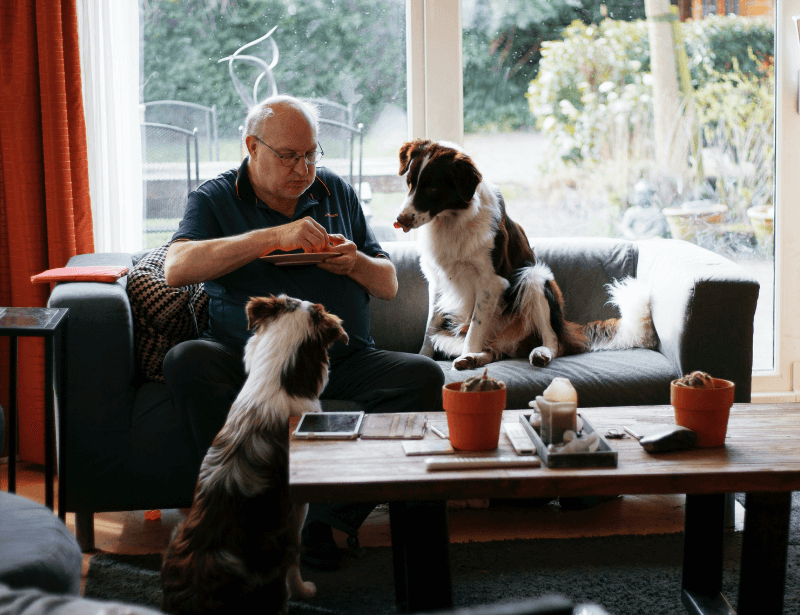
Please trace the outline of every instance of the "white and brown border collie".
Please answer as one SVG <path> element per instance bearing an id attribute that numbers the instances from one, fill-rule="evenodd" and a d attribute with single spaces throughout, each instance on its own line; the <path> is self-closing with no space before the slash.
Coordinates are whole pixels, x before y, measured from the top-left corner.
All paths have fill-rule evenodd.
<path id="1" fill-rule="evenodd" d="M 499 190 L 484 179 L 469 156 L 457 144 L 419 139 L 402 145 L 399 154 L 401 175 L 405 175 L 409 190 L 394 224 L 405 231 L 420 227 L 421 267 L 429 285 L 429 308 L 425 339 L 421 353 L 432 357 L 435 351 L 454 358 L 453 367 L 458 370 L 479 367 L 505 356 L 528 357 L 531 364 L 542 367 L 558 356 L 597 350 L 656 346 L 657 339 L 651 318 L 648 292 L 631 277 L 609 285 L 610 299 L 620 310 L 621 318 L 593 322 L 582 326 L 565 320 L 563 297 L 551 271 L 544 263 L 537 261 L 523 229 L 508 217 Z"/>
<path id="2" fill-rule="evenodd" d="M 248 325 L 254 332 L 245 347 L 244 362 L 248 376 L 223 425 L 203 461 L 189 515 L 175 530 L 162 564 L 163 610 L 169 613 L 209 613 L 286 612 L 288 597 L 307 599 L 315 595 L 315 585 L 301 580 L 299 569 L 300 534 L 309 506 L 292 504 L 289 499 L 288 416 L 321 411 L 318 397 L 328 380 L 328 347 L 335 341 L 349 342 L 340 319 L 317 304 L 283 296 L 251 299 L 246 306 Z"/>

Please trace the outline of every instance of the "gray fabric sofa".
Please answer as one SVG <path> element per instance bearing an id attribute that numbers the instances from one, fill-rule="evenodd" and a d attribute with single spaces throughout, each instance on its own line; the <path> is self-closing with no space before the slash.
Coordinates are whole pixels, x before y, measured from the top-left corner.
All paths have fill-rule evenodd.
<path id="1" fill-rule="evenodd" d="M 759 283 L 735 263 L 684 241 L 658 239 L 633 242 L 609 239 L 538 239 L 533 242 L 537 255 L 551 267 L 565 297 L 567 319 L 581 323 L 615 316 L 614 308 L 608 305 L 604 284 L 630 274 L 645 280 L 651 291 L 653 320 L 660 340 L 657 350 L 606 351 L 556 359 L 545 368 L 535 368 L 522 359 L 491 363 L 488 372 L 508 385 L 508 408 L 523 408 L 557 376 L 567 376 L 577 390 L 581 407 L 669 404 L 669 381 L 698 368 L 736 383 L 736 402 L 749 402 L 754 319 Z M 132 315 L 123 277 L 115 283 L 60 283 L 54 288 L 49 306 L 70 308 L 69 318 L 67 439 L 66 446 L 67 510 L 77 512 L 78 541 L 85 550 L 93 545 L 92 514 L 99 511 L 172 508 L 189 506 L 196 477 L 191 462 L 189 429 L 176 413 L 165 385 L 138 380 L 134 356 Z M 412 242 L 384 243 L 398 271 L 399 293 L 393 301 L 371 300 L 372 334 L 379 347 L 416 353 L 422 345 L 427 309 L 427 286 L 419 268 L 417 245 Z M 83 254 L 70 259 L 69 265 L 132 264 L 135 254 Z M 441 360 L 448 383 L 483 371 L 451 371 L 451 361 Z"/>

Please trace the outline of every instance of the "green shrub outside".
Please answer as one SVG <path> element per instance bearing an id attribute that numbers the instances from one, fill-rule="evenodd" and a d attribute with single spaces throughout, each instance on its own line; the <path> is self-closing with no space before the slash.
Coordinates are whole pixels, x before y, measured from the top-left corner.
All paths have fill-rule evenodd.
<path id="1" fill-rule="evenodd" d="M 764 62 L 771 63 L 774 55 L 774 27 L 770 22 L 760 19 L 732 16 L 709 15 L 701 20 L 683 22 L 681 26 L 689 60 L 694 86 L 698 87 L 707 82 L 718 80 L 720 74 L 733 70 L 735 61 L 743 74 L 762 74 Z"/>
<path id="2" fill-rule="evenodd" d="M 624 22 L 607 19 L 597 25 L 574 22 L 564 31 L 563 40 L 543 43 L 539 74 L 529 87 L 527 97 L 538 128 L 551 137 L 558 161 L 573 162 L 604 159 L 603 136 L 609 133 L 609 127 L 618 121 L 629 122 L 634 126 L 641 116 L 633 112 L 641 107 L 651 108 L 652 87 L 649 81 L 649 43 L 645 21 Z"/>
<path id="3" fill-rule="evenodd" d="M 646 138 L 646 123 L 652 119 L 652 78 L 649 73 L 650 52 L 646 20 L 624 22 L 607 19 L 597 25 L 574 22 L 564 31 L 562 40 L 544 43 L 538 76 L 530 83 L 526 96 L 537 127 L 551 137 L 554 156 L 547 158 L 554 164 L 601 161 L 620 154 L 609 149 L 608 137 L 624 125 L 629 134 L 624 141 L 628 147 L 647 147 L 640 141 Z M 765 21 L 735 16 L 710 16 L 702 20 L 680 24 L 685 43 L 700 116 L 703 122 L 717 125 L 715 116 L 740 103 L 741 93 L 736 87 L 746 87 L 750 97 L 758 98 L 762 114 L 772 115 L 771 76 L 765 68 L 771 64 L 774 35 L 773 27 Z"/>
<path id="4" fill-rule="evenodd" d="M 773 204 L 774 161 L 775 157 L 774 126 L 774 100 L 775 92 L 774 65 L 769 61 L 761 61 L 754 52 L 750 54 L 750 65 L 755 67 L 754 72 L 745 72 L 734 57 L 727 72 L 710 71 L 711 78 L 694 92 L 698 119 L 706 148 L 713 150 L 721 162 L 716 172 L 715 192 L 720 201 L 728 204 L 731 217 L 742 221 L 746 220 L 748 207 L 767 207 Z"/>
<path id="5" fill-rule="evenodd" d="M 534 127 L 535 123 L 529 112 L 524 96 L 529 83 L 538 73 L 543 42 L 560 38 L 563 28 L 575 20 L 590 23 L 602 20 L 600 4 L 592 0 L 477 0 L 468 21 L 463 25 L 464 105 L 464 132 L 495 131 L 511 131 Z M 610 0 L 604 3 L 606 14 L 624 20 L 644 18 L 644 0 Z"/>

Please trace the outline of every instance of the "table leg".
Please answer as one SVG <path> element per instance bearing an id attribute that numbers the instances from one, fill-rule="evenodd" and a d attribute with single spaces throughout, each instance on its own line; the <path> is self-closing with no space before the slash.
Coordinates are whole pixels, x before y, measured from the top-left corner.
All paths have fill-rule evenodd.
<path id="1" fill-rule="evenodd" d="M 58 459 L 57 464 L 58 486 L 58 517 L 65 522 L 66 507 L 67 503 L 66 496 L 66 471 L 65 466 L 67 442 L 67 355 L 68 315 L 62 323 L 59 355 L 59 387 L 58 410 Z"/>
<path id="2" fill-rule="evenodd" d="M 8 447 L 9 453 L 8 476 L 8 490 L 11 494 L 16 492 L 17 449 L 18 437 L 18 431 L 17 422 L 18 418 L 17 401 L 17 369 L 18 347 L 18 340 L 17 336 L 10 336 L 9 351 L 10 363 L 9 368 L 10 373 L 9 384 L 9 443 Z"/>
<path id="3" fill-rule="evenodd" d="M 448 514 L 446 501 L 436 502 L 390 502 L 390 522 L 397 607 L 399 612 L 412 612 L 452 608 L 452 589 L 450 571 Z"/>
<path id="4" fill-rule="evenodd" d="M 781 614 L 783 609 L 792 492 L 780 492 L 778 493 L 747 493 L 745 505 L 745 522 L 742 547 L 738 610 L 742 615 L 755 614 Z"/>
<path id="5" fill-rule="evenodd" d="M 54 475 L 55 426 L 54 421 L 55 412 L 54 401 L 54 391 L 53 368 L 54 354 L 53 349 L 54 341 L 52 336 L 47 336 L 45 340 L 45 356 L 44 377 L 45 399 L 44 418 L 45 474 L 45 505 L 54 511 L 54 489 L 53 485 Z"/>
<path id="6" fill-rule="evenodd" d="M 695 614 L 712 613 L 720 615 L 735 613 L 721 592 L 722 582 L 724 524 L 725 494 L 709 494 L 705 495 L 687 494 L 685 506 L 685 529 L 681 599 L 688 612 Z"/>

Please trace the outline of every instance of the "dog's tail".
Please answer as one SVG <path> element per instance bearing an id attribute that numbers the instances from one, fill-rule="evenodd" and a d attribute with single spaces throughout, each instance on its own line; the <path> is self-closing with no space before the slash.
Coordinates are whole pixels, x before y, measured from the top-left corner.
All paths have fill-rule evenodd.
<path id="1" fill-rule="evenodd" d="M 652 319 L 650 307 L 650 295 L 647 287 L 635 278 L 628 277 L 605 285 L 609 293 L 609 303 L 616 305 L 620 313 L 620 318 L 591 322 L 583 326 L 583 332 L 586 337 L 587 351 L 632 349 L 630 348 L 655 348 L 659 342 Z"/>

